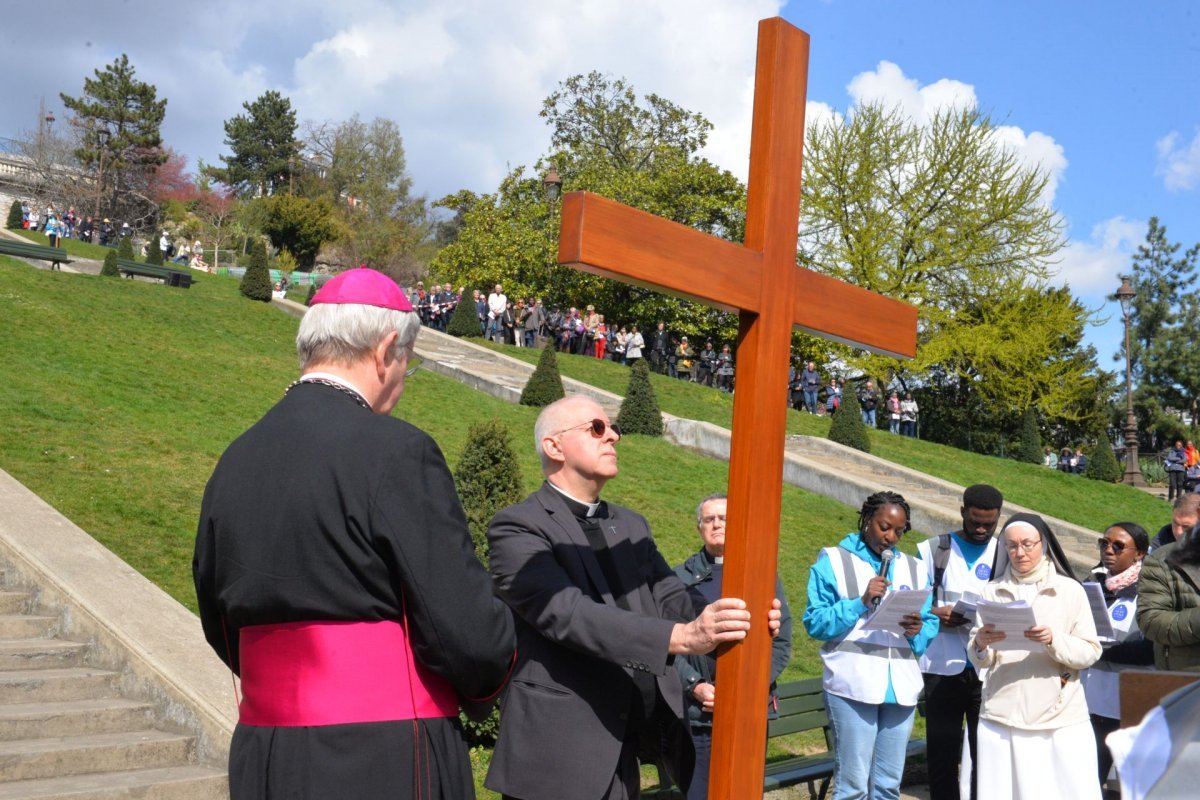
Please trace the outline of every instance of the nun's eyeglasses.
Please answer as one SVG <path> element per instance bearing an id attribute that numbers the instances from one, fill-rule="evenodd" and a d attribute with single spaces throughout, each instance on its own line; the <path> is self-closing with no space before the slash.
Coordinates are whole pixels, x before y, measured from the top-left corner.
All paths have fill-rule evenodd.
<path id="1" fill-rule="evenodd" d="M 1027 553 L 1032 552 L 1037 546 L 1041 544 L 1042 539 L 1030 541 L 1024 541 L 1017 543 L 1005 543 L 1005 549 L 1010 553 L 1016 553 L 1018 550 Z"/>

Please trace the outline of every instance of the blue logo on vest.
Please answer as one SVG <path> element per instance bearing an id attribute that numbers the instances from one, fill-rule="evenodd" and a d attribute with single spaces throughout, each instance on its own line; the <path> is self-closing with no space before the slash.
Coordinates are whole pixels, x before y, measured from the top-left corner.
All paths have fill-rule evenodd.
<path id="1" fill-rule="evenodd" d="M 906 585 L 899 586 L 899 590 L 905 591 L 910 590 L 911 587 L 910 587 Z"/>
<path id="2" fill-rule="evenodd" d="M 977 578 L 981 580 L 988 580 L 991 575 L 991 567 L 987 564 L 981 563 L 976 566 L 974 571 Z"/>
<path id="3" fill-rule="evenodd" d="M 1113 606 L 1111 614 L 1113 620 L 1118 622 L 1124 620 L 1128 615 L 1128 607 L 1124 603 Z"/>

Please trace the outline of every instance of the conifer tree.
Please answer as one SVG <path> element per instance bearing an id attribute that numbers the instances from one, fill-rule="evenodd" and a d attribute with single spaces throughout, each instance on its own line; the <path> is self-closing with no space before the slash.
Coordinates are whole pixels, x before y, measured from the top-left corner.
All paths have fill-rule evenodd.
<path id="1" fill-rule="evenodd" d="M 470 425 L 467 441 L 454 473 L 456 488 L 465 513 L 475 549 L 482 562 L 487 565 L 489 552 L 486 537 L 487 528 L 493 516 L 500 510 L 521 500 L 523 495 L 520 465 L 510 444 L 510 433 L 502 422 L 493 419 Z"/>
<path id="2" fill-rule="evenodd" d="M 617 423 L 623 433 L 629 433 L 653 436 L 661 436 L 663 432 L 663 419 L 650 381 L 648 364 L 645 359 L 639 359 L 632 368 L 628 388 L 617 418 Z"/>
<path id="3" fill-rule="evenodd" d="M 544 407 L 557 400 L 562 399 L 565 395 L 552 341 L 548 341 L 544 347 L 536 368 L 523 390 L 520 399 L 520 404 L 538 407 Z"/>
<path id="4" fill-rule="evenodd" d="M 134 260 L 134 257 L 131 236 L 125 236 L 120 238 L 116 252 L 117 258 L 125 260 Z"/>
<path id="5" fill-rule="evenodd" d="M 1088 455 L 1088 461 L 1085 473 L 1088 478 L 1109 483 L 1113 483 L 1122 477 L 1123 471 L 1117 461 L 1111 445 L 1105 436 L 1101 436 L 1098 442 Z"/>
<path id="6" fill-rule="evenodd" d="M 1026 463 L 1041 464 L 1043 455 L 1041 438 L 1039 433 L 1035 414 L 1032 408 L 1028 408 L 1022 418 L 1022 425 L 1017 456 L 1018 460 Z"/>
<path id="7" fill-rule="evenodd" d="M 6 223 L 6 227 L 10 229 L 21 229 L 23 224 L 23 211 L 19 200 L 14 200 L 10 207 Z"/>
<path id="8" fill-rule="evenodd" d="M 474 302 L 464 294 L 457 304 L 448 324 L 447 333 L 456 337 L 481 337 L 481 329 Z"/>
<path id="9" fill-rule="evenodd" d="M 870 444 L 866 427 L 862 419 L 862 413 L 856 390 L 853 386 L 847 385 L 843 391 L 843 397 L 841 406 L 833 416 L 828 436 L 830 440 L 864 452 L 870 452 Z"/>
<path id="10" fill-rule="evenodd" d="M 117 277 L 121 277 L 117 265 L 117 252 L 110 249 L 106 254 L 104 258 L 102 269 L 100 273 L 102 276 Z"/>
<path id="11" fill-rule="evenodd" d="M 309 285 L 306 297 L 304 302 L 305 306 L 310 306 L 315 295 L 316 291 L 316 283 L 315 279 L 311 279 Z"/>
<path id="12" fill-rule="evenodd" d="M 147 246 L 146 264 L 159 266 L 163 265 L 163 255 L 157 240 L 151 238 Z"/>
<path id="13" fill-rule="evenodd" d="M 250 255 L 250 261 L 240 285 L 240 290 L 243 295 L 251 299 L 266 302 L 271 301 L 272 291 L 265 244 L 262 240 L 258 239 L 253 244 Z"/>

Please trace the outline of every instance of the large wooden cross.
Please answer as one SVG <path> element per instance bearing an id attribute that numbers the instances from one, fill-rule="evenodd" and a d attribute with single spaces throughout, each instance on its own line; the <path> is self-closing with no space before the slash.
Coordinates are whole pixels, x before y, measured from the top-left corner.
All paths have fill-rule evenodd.
<path id="1" fill-rule="evenodd" d="M 722 594 L 743 598 L 760 624 L 774 596 L 782 486 L 788 368 L 793 325 L 813 334 L 899 357 L 915 355 L 917 310 L 908 305 L 796 266 L 809 37 L 779 17 L 760 21 L 744 247 L 585 192 L 568 193 L 563 197 L 559 263 L 740 313 L 728 496 L 728 530 Z M 710 789 L 711 798 L 748 798 L 762 794 L 771 642 L 766 625 L 757 624 L 745 641 L 720 653 Z"/>

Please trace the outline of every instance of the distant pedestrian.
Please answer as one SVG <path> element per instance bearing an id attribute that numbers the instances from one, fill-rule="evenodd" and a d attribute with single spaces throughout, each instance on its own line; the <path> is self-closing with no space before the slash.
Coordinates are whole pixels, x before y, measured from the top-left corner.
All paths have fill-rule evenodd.
<path id="1" fill-rule="evenodd" d="M 893 434 L 898 434 L 900 429 L 901 414 L 900 401 L 897 392 L 894 391 L 890 393 L 887 403 L 889 422 L 889 431 Z"/>
<path id="2" fill-rule="evenodd" d="M 901 434 L 910 437 L 916 437 L 916 423 L 919 411 L 918 405 L 911 392 L 906 392 L 905 397 L 901 402 Z"/>
<path id="3" fill-rule="evenodd" d="M 872 429 L 876 427 L 876 410 L 879 398 L 873 380 L 868 380 L 865 385 L 860 397 L 860 403 L 862 416 L 864 424 Z"/>
<path id="4" fill-rule="evenodd" d="M 800 376 L 800 380 L 805 410 L 812 414 L 816 414 L 817 396 L 821 383 L 820 378 L 813 361 L 808 361 Z"/>

